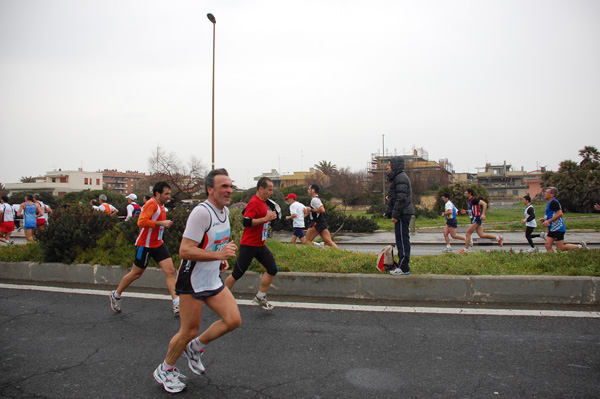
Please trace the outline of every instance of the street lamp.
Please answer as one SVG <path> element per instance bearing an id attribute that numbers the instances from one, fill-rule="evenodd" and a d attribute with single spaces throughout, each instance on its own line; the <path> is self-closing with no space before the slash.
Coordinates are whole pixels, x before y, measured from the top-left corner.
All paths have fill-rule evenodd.
<path id="1" fill-rule="evenodd" d="M 216 20 L 213 14 L 209 13 L 208 12 L 207 16 L 210 21 L 213 25 L 213 67 L 212 88 L 212 170 L 216 169 L 215 168 L 215 34 Z"/>

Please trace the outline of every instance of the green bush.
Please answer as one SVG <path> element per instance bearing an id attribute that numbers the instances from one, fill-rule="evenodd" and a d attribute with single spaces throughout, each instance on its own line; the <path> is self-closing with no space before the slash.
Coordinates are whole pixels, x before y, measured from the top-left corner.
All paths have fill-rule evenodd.
<path id="1" fill-rule="evenodd" d="M 39 231 L 37 235 L 38 240 L 46 261 L 53 262 L 72 263 L 77 256 L 78 250 L 85 250 L 96 247 L 98 239 L 103 236 L 105 232 L 112 229 L 117 222 L 116 218 L 102 212 L 94 212 L 91 208 L 87 208 L 83 206 L 74 206 L 68 210 L 58 209 L 53 213 L 51 222 L 43 231 Z"/>
<path id="2" fill-rule="evenodd" d="M 344 230 L 351 231 L 357 233 L 371 233 L 378 229 L 378 224 L 373 218 L 369 218 L 365 216 L 349 216 L 346 220 L 344 226 Z"/>

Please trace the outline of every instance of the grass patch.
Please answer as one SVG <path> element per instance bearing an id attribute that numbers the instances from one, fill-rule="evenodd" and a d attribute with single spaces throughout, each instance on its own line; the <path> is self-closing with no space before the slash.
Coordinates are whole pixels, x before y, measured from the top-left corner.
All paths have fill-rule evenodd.
<path id="1" fill-rule="evenodd" d="M 544 275 L 567 276 L 600 276 L 600 250 L 575 250 L 567 252 L 533 254 L 507 251 L 477 251 L 467 254 L 445 254 L 415 257 L 411 258 L 411 273 L 417 274 L 476 275 Z M 329 249 L 320 249 L 315 246 L 299 245 L 295 246 L 275 240 L 268 240 L 267 244 L 274 256 L 281 272 L 315 272 L 381 274 L 375 267 L 376 258 L 375 254 Z M 107 236 L 105 241 L 101 240 L 98 247 L 92 250 L 79 252 L 75 263 L 84 263 L 106 265 L 119 265 L 129 268 L 133 262 L 134 246 L 118 235 L 113 242 Z M 43 253 L 38 243 L 0 247 L 0 261 L 16 262 L 21 261 L 44 262 Z M 248 270 L 264 272 L 264 268 L 255 259 Z M 179 266 L 179 256 L 172 254 L 175 267 Z M 230 270 L 235 266 L 235 258 L 229 258 Z M 152 259 L 150 266 L 156 266 Z"/>

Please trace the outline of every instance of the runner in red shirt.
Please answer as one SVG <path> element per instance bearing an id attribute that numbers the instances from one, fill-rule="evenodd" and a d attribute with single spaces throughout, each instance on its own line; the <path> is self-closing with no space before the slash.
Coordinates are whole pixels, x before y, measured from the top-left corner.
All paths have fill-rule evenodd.
<path id="1" fill-rule="evenodd" d="M 252 261 L 255 257 L 268 271 L 261 278 L 260 287 L 258 292 L 252 301 L 266 310 L 272 310 L 273 306 L 267 300 L 266 293 L 278 271 L 278 267 L 272 254 L 265 244 L 269 222 L 275 219 L 277 215 L 275 211 L 270 211 L 266 201 L 273 195 L 273 183 L 270 178 L 262 177 L 257 184 L 257 193 L 250 200 L 244 212 L 244 218 L 243 223 L 244 229 L 236 265 L 231 274 L 225 281 L 225 285 L 231 290 L 236 282 L 244 275 Z"/>
<path id="2" fill-rule="evenodd" d="M 172 226 L 173 221 L 166 219 L 165 205 L 170 199 L 171 187 L 165 182 L 157 182 L 153 189 L 154 196 L 144 206 L 139 216 L 137 224 L 140 228 L 140 232 L 136 241 L 135 258 L 131 271 L 122 278 L 117 289 L 110 294 L 111 307 L 116 313 L 121 313 L 121 293 L 132 283 L 143 275 L 151 256 L 166 275 L 166 284 L 173 301 L 173 312 L 179 315 L 179 298 L 175 292 L 175 271 L 170 253 L 163 241 L 163 230 Z"/>

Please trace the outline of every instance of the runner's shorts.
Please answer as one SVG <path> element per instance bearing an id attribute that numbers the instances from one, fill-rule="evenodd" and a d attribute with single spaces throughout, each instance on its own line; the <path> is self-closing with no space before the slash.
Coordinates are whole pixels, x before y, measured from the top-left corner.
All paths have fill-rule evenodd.
<path id="1" fill-rule="evenodd" d="M 139 246 L 136 246 L 135 253 L 134 265 L 140 268 L 144 269 L 147 267 L 150 257 L 151 257 L 158 263 L 166 259 L 171 257 L 170 253 L 168 249 L 164 243 L 160 246 L 155 248 L 151 248 Z"/>
<path id="2" fill-rule="evenodd" d="M 562 241 L 564 240 L 565 232 L 563 231 L 549 231 L 547 235 L 547 236 L 552 238 L 556 241 Z"/>
<path id="3" fill-rule="evenodd" d="M 319 232 L 328 229 L 328 225 L 326 220 L 324 217 L 320 217 L 316 222 L 315 221 L 312 227 L 313 227 Z"/>
<path id="4" fill-rule="evenodd" d="M 455 228 L 457 228 L 457 219 L 455 218 L 451 218 L 453 219 L 447 219 L 446 223 L 448 227 Z"/>
<path id="5" fill-rule="evenodd" d="M 270 276 L 274 276 L 278 273 L 278 268 L 273 255 L 266 246 L 255 247 L 257 246 L 240 245 L 239 254 L 237 259 L 235 268 L 233 269 L 232 274 L 235 280 L 239 280 L 247 270 L 254 258 L 256 258 L 258 262 L 264 266 Z"/>
<path id="6" fill-rule="evenodd" d="M 471 219 L 471 224 L 474 224 L 475 223 L 479 225 L 483 225 L 482 224 L 481 216 L 477 216 Z"/>
<path id="7" fill-rule="evenodd" d="M 298 237 L 299 238 L 303 238 L 304 236 L 303 229 L 298 227 L 293 229 L 293 235 Z"/>
<path id="8" fill-rule="evenodd" d="M 7 221 L 3 222 L 0 222 L 0 231 L 4 233 L 13 232 L 14 230 L 14 222 L 12 221 Z"/>

